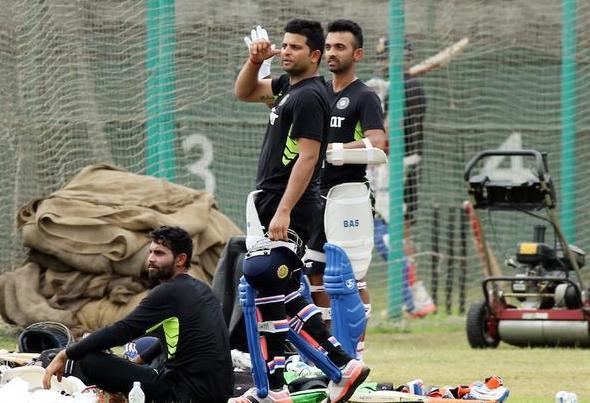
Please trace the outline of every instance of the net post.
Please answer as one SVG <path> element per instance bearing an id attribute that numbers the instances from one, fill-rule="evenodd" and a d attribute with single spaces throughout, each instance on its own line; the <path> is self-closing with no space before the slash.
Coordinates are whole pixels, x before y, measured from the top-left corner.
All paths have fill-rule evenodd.
<path id="1" fill-rule="evenodd" d="M 146 161 L 146 173 L 153 176 L 162 177 L 174 182 L 176 169 L 175 146 L 175 72 L 176 68 L 175 63 L 176 36 L 175 27 L 175 0 L 148 0 L 146 16 L 146 65 L 147 71 L 146 94 L 146 128 L 147 138 Z"/>
<path id="2" fill-rule="evenodd" d="M 561 200 L 560 217 L 565 237 L 571 243 L 575 242 L 576 234 L 575 226 L 576 222 L 575 212 L 576 206 L 575 192 L 576 164 L 576 52 L 576 0 L 562 0 L 562 13 L 561 92 L 561 120 L 562 124 L 561 149 Z"/>
<path id="3" fill-rule="evenodd" d="M 390 247 L 387 263 L 388 281 L 388 317 L 395 320 L 402 318 L 402 297 L 404 256 L 403 255 L 403 162 L 404 150 L 403 117 L 404 101 L 403 60 L 404 24 L 405 20 L 404 11 L 404 0 L 390 0 L 389 5 L 389 91 L 390 96 L 387 114 L 389 121 L 389 150 L 390 154 L 389 173 L 389 220 L 388 227 Z"/>

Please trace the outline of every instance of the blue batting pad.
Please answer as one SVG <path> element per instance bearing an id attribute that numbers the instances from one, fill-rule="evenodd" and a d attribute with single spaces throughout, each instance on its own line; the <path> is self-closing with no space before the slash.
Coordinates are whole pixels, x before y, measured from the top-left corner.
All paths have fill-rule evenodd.
<path id="1" fill-rule="evenodd" d="M 247 340 L 252 366 L 252 374 L 255 385 L 257 389 L 257 394 L 260 398 L 264 398 L 268 395 L 269 387 L 266 369 L 266 364 L 264 360 L 259 342 L 259 336 L 256 316 L 255 295 L 255 291 L 247 282 L 243 275 L 240 279 L 239 290 L 239 300 L 243 311 Z"/>
<path id="2" fill-rule="evenodd" d="M 367 323 L 364 307 L 358 291 L 351 263 L 346 253 L 342 248 L 327 242 L 324 246 L 326 257 L 326 266 L 324 274 L 324 287 L 331 300 L 332 324 L 332 332 L 343 348 L 350 356 L 355 357 L 357 344 L 364 332 Z"/>

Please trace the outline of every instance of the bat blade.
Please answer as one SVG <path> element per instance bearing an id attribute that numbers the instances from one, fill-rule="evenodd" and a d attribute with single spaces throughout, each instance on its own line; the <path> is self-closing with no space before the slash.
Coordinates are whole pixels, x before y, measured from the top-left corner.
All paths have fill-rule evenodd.
<path id="1" fill-rule="evenodd" d="M 360 393 L 356 392 L 349 400 L 350 403 L 411 403 L 415 402 L 430 403 L 452 403 L 453 401 L 462 402 L 467 402 L 463 399 L 457 399 L 437 398 L 417 395 L 396 391 L 374 391 L 367 393 Z M 468 400 L 469 403 L 497 403 L 491 400 L 485 402 L 481 400 Z"/>
<path id="2" fill-rule="evenodd" d="M 412 76 L 418 76 L 434 70 L 445 66 L 450 63 L 450 62 L 454 56 L 464 51 L 469 43 L 469 39 L 465 37 L 434 55 L 413 66 L 408 70 L 408 74 Z"/>

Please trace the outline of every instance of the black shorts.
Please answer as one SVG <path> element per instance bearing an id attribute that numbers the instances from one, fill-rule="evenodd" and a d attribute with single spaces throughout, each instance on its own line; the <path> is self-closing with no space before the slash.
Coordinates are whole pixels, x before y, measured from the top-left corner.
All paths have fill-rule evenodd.
<path id="1" fill-rule="evenodd" d="M 321 199 L 319 203 L 319 208 L 318 215 L 319 219 L 315 220 L 311 234 L 309 242 L 307 244 L 307 248 L 316 251 L 323 253 L 324 249 L 322 248 L 327 241 L 325 233 L 324 222 L 324 216 L 326 205 L 326 197 L 329 189 L 321 189 Z"/>
<path id="2" fill-rule="evenodd" d="M 323 210 L 321 206 L 321 199 L 319 196 L 316 200 L 300 200 L 294 207 L 291 213 L 290 222 L 290 229 L 296 232 L 305 246 L 309 241 L 315 222 L 323 217 Z M 274 216 L 283 194 L 281 194 L 265 191 L 256 194 L 254 202 L 262 226 L 267 230 L 271 220 Z"/>

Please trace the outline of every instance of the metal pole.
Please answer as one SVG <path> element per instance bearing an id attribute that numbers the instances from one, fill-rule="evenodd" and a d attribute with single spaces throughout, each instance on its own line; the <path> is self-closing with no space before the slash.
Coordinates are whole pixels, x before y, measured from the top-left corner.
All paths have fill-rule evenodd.
<path id="1" fill-rule="evenodd" d="M 562 57 L 561 80 L 561 117 L 562 127 L 561 150 L 561 198 L 560 219 L 566 239 L 571 243 L 575 243 L 576 233 L 576 216 L 575 212 L 576 206 L 575 182 L 576 178 L 576 157 L 575 153 L 576 139 L 576 0 L 562 0 L 562 40 L 561 53 Z"/>
<path id="2" fill-rule="evenodd" d="M 175 154 L 175 117 L 174 113 L 175 105 L 175 44 L 175 0 L 147 0 L 147 16 L 146 27 L 147 31 L 146 58 L 147 77 L 146 92 L 146 111 L 147 119 L 146 126 L 147 138 L 146 161 L 146 171 L 148 175 L 163 177 L 171 181 L 175 180 L 176 161 Z"/>
<path id="3" fill-rule="evenodd" d="M 148 0 L 146 3 L 146 57 L 145 62 L 147 78 L 146 85 L 146 170 L 147 175 L 159 176 L 160 171 L 159 166 L 159 154 L 158 145 L 160 142 L 159 107 L 159 91 L 158 80 L 159 58 L 160 40 L 158 27 L 159 23 L 159 0 Z"/>
<path id="4" fill-rule="evenodd" d="M 390 0 L 389 7 L 389 106 L 388 114 L 389 124 L 389 154 L 390 158 L 389 167 L 389 218 L 388 229 L 390 245 L 388 260 L 388 316 L 393 319 L 401 319 L 402 315 L 403 260 L 403 171 L 404 141 L 403 127 L 404 91 L 403 68 L 404 16 L 404 0 Z"/>

